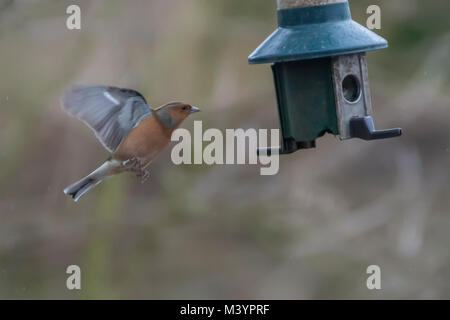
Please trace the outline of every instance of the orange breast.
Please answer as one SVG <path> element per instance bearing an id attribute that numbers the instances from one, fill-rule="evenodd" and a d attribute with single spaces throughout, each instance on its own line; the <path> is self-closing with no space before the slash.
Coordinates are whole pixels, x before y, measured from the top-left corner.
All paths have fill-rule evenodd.
<path id="1" fill-rule="evenodd" d="M 134 157 L 142 158 L 149 162 L 155 158 L 170 141 L 172 130 L 165 128 L 155 116 L 150 116 L 145 119 L 136 127 L 131 130 L 118 148 L 114 154 L 114 158 L 122 161 L 130 159 Z"/>

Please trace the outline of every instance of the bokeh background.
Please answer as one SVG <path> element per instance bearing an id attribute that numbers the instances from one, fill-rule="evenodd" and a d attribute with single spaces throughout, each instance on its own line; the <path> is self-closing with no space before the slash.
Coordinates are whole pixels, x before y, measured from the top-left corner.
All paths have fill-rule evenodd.
<path id="1" fill-rule="evenodd" d="M 60 94 L 69 84 L 105 84 L 134 88 L 143 93 L 154 107 L 172 100 L 183 100 L 199 106 L 205 111 L 186 121 L 184 127 L 192 130 L 194 120 L 203 120 L 203 128 L 278 128 L 278 120 L 272 77 L 269 65 L 249 66 L 246 57 L 276 26 L 276 0 L 232 0 L 70 1 L 0 0 L 0 279 L 0 298 L 76 299 L 189 298 L 353 299 L 402 298 L 413 299 L 450 298 L 450 89 L 450 3 L 445 0 L 350 1 L 354 19 L 365 25 L 367 6 L 378 3 L 382 9 L 382 29 L 378 32 L 390 41 L 389 49 L 368 54 L 375 123 L 380 128 L 403 127 L 403 138 L 371 142 L 355 140 L 342 142 L 330 135 L 320 139 L 317 148 L 282 157 L 278 176 L 259 176 L 259 166 L 239 166 L 173 165 L 170 159 L 170 147 L 151 166 L 151 179 L 142 186 L 132 175 L 119 176 L 104 182 L 76 204 L 62 193 L 64 187 L 95 169 L 108 155 L 86 126 L 65 114 L 59 107 Z M 65 268 L 74 263 L 82 269 L 82 290 L 67 291 Z M 373 263 L 382 267 L 382 291 L 366 289 L 366 268 Z M 69 4 L 81 5 L 82 30 L 66 30 L 66 9 Z"/>

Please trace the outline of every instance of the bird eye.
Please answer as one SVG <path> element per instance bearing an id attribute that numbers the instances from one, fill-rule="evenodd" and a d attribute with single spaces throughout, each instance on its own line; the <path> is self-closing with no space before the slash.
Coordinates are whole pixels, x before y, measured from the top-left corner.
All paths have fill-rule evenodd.
<path id="1" fill-rule="evenodd" d="M 187 110 L 187 106 L 183 106 L 182 109 L 183 110 Z"/>

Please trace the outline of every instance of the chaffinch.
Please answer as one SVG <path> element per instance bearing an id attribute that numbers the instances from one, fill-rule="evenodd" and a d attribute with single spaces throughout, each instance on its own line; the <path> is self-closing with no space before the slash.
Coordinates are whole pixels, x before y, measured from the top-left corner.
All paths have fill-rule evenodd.
<path id="1" fill-rule="evenodd" d="M 179 102 L 171 102 L 156 109 L 151 109 L 142 95 L 135 90 L 106 86 L 77 86 L 70 89 L 64 96 L 62 100 L 62 107 L 71 115 L 76 117 L 86 123 L 94 132 L 96 136 L 111 155 L 104 164 L 87 176 L 64 189 L 64 193 L 71 196 L 75 201 L 106 178 L 127 171 L 133 172 L 144 181 L 148 178 L 149 172 L 146 168 L 164 148 L 170 141 L 172 132 L 191 114 L 200 111 L 197 107 Z"/>

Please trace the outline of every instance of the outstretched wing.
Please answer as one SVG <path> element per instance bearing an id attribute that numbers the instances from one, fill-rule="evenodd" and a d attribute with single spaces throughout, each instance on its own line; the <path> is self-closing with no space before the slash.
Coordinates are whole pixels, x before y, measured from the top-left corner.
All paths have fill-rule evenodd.
<path id="1" fill-rule="evenodd" d="M 126 136 L 130 130 L 137 126 L 141 121 L 153 113 L 141 94 L 133 90 L 107 86 L 74 86 L 64 96 L 62 100 L 63 108 L 70 114 L 78 118 L 84 122 L 93 130 L 97 137 L 109 152 L 114 152 Z"/>

